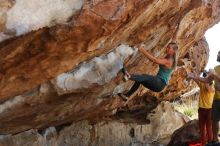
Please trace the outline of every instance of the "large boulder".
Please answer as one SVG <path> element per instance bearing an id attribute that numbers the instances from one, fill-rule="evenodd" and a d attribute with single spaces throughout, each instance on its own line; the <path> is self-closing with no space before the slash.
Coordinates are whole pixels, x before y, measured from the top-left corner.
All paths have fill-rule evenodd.
<path id="1" fill-rule="evenodd" d="M 0 100 L 0 134 L 15 134 L 30 129 L 43 129 L 47 127 L 61 125 L 66 123 L 77 122 L 86 120 L 95 123 L 115 117 L 118 109 L 124 108 L 124 110 L 134 109 L 140 106 L 145 107 L 147 102 L 155 106 L 140 109 L 140 113 L 150 113 L 153 108 L 162 100 L 171 100 L 194 87 L 193 83 L 185 80 L 186 72 L 194 70 L 199 73 L 205 66 L 207 62 L 209 50 L 204 38 L 205 31 L 219 21 L 220 15 L 219 0 L 186 0 L 182 1 L 178 0 L 139 0 L 69 0 L 57 0 L 53 1 L 49 0 L 21 0 L 17 1 L 9 0 L 2 0 L 0 4 Z M 154 74 L 158 71 L 158 66 L 148 60 L 133 47 L 138 44 L 144 43 L 148 51 L 158 57 L 163 57 L 165 54 L 165 47 L 172 39 L 176 41 L 179 47 L 178 54 L 179 54 L 177 70 L 173 73 L 171 81 L 165 90 L 156 94 L 141 88 L 138 93 L 132 100 L 128 102 L 128 109 L 124 107 L 124 102 L 116 94 L 125 91 L 131 86 L 131 82 L 123 83 L 121 69 L 125 65 L 131 73 L 143 73 Z M 152 95 L 156 100 L 151 100 Z"/>
<path id="2" fill-rule="evenodd" d="M 190 121 L 180 128 L 174 132 L 168 145 L 166 146 L 188 146 L 188 143 L 194 141 L 198 141 L 200 138 L 199 127 L 198 120 L 193 120 L 191 121 Z"/>
<path id="3" fill-rule="evenodd" d="M 163 102 L 158 105 L 154 111 L 150 114 L 142 117 L 142 120 L 138 120 L 134 117 L 138 115 L 138 112 L 133 110 L 128 110 L 131 112 L 125 111 L 120 111 L 120 113 L 117 113 L 117 118 L 114 120 L 108 120 L 96 123 L 95 124 L 88 121 L 82 121 L 55 127 L 51 127 L 46 129 L 38 130 L 34 129 L 17 134 L 13 135 L 9 135 L 1 136 L 0 141 L 0 146 L 30 146 L 28 145 L 36 146 L 40 145 L 41 146 L 150 146 L 161 145 L 165 146 L 169 140 L 172 134 L 175 130 L 179 128 L 188 121 L 183 115 L 175 111 L 172 105 L 168 102 Z M 125 114 L 127 118 L 124 118 Z"/>

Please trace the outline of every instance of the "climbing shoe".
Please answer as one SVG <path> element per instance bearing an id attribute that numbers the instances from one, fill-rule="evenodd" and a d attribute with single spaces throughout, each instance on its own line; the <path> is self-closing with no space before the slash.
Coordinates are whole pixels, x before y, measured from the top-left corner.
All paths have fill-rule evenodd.
<path id="1" fill-rule="evenodd" d="M 124 80 L 127 81 L 128 81 L 131 76 L 130 75 L 127 70 L 126 70 L 123 66 L 122 71 L 124 75 Z"/>

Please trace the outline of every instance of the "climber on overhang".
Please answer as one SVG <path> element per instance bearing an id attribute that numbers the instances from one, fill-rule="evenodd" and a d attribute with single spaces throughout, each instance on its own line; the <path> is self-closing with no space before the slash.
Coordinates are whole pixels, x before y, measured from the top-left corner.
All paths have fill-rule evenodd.
<path id="1" fill-rule="evenodd" d="M 136 81 L 135 82 L 131 88 L 127 93 L 123 94 L 124 93 L 119 93 L 119 96 L 123 98 L 124 100 L 128 100 L 128 96 L 129 97 L 138 89 L 141 84 L 145 87 L 155 92 L 159 92 L 163 90 L 164 88 L 168 83 L 172 73 L 176 66 L 176 52 L 178 48 L 178 46 L 176 43 L 172 42 L 166 46 L 166 56 L 163 58 L 154 57 L 154 56 L 147 51 L 146 50 L 144 46 L 142 45 L 138 47 L 138 50 L 142 53 L 150 60 L 155 63 L 159 65 L 159 70 L 156 76 L 154 76 L 146 74 L 140 74 L 142 75 L 136 74 L 131 74 L 131 76 L 125 68 L 122 69 L 122 70 L 124 74 L 124 78 L 128 80 L 128 79 L 134 81 Z"/>

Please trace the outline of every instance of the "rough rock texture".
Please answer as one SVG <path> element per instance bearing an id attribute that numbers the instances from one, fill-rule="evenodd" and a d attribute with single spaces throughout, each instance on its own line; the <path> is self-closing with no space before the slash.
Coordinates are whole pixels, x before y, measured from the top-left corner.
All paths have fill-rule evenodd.
<path id="1" fill-rule="evenodd" d="M 153 52 L 158 52 L 155 55 L 159 56 L 163 54 L 163 46 L 167 44 L 170 39 L 174 37 L 179 44 L 180 48 L 180 54 L 186 52 L 193 43 L 199 41 L 203 36 L 205 30 L 213 24 L 219 16 L 218 5 L 219 1 L 195 1 L 177 1 L 172 0 L 168 1 L 152 1 L 134 0 L 126 1 L 122 0 L 118 1 L 112 0 L 107 1 L 89 1 L 83 5 L 82 9 L 78 13 L 74 13 L 74 16 L 69 23 L 61 25 L 56 25 L 50 28 L 43 28 L 37 31 L 29 33 L 23 36 L 0 43 L 1 58 L 0 62 L 1 66 L 1 85 L 0 98 L 4 100 L 30 90 L 49 79 L 53 78 L 62 73 L 70 70 L 76 67 L 82 62 L 104 53 L 111 51 L 122 43 L 126 43 L 132 46 L 141 42 L 145 42 L 147 48 Z M 135 63 L 130 64 L 135 65 Z"/>
<path id="2" fill-rule="evenodd" d="M 114 119 L 131 117 L 131 119 L 138 119 L 144 122 L 143 117 L 149 114 L 150 111 L 156 107 L 160 100 L 171 100 L 192 88 L 193 84 L 185 80 L 186 72 L 193 70 L 199 73 L 204 67 L 208 58 L 208 47 L 203 36 L 205 31 L 220 20 L 220 0 L 166 0 L 92 0 L 88 1 L 84 0 L 64 1 L 56 0 L 56 2 L 49 0 L 39 1 L 38 5 L 35 0 L 30 0 L 8 1 L 6 0 L 0 3 L 0 22 L 0 36 L 2 41 L 0 45 L 0 99 L 1 103 L 0 108 L 0 134 L 16 133 L 31 129 L 42 129 L 51 126 L 55 126 L 73 122 L 78 122 L 86 119 L 94 124 L 102 120 L 107 121 Z M 158 94 L 153 93 L 140 88 L 138 95 L 128 102 L 127 106 L 124 106 L 124 102 L 115 94 L 126 91 L 130 86 L 132 82 L 123 82 L 120 70 L 124 64 L 131 73 L 144 73 L 155 74 L 159 67 L 148 60 L 133 47 L 140 43 L 144 43 L 149 51 L 156 56 L 164 56 L 164 46 L 173 39 L 179 44 L 179 54 L 177 70 L 173 74 L 171 81 L 165 90 Z M 23 17 L 16 17 L 18 12 L 22 12 Z M 62 12 L 63 8 L 57 6 L 65 6 L 65 12 Z M 31 16 L 36 19 L 27 21 Z M 44 12 L 47 17 L 38 17 L 44 15 Z M 27 11 L 31 13 L 26 15 Z M 44 10 L 52 10 L 47 12 Z"/>
<path id="3" fill-rule="evenodd" d="M 190 121 L 180 128 L 176 130 L 173 134 L 169 143 L 168 142 L 168 146 L 186 146 L 188 142 L 195 141 L 199 140 L 200 139 L 199 128 L 198 120 L 193 120 L 191 121 Z"/>
<path id="4" fill-rule="evenodd" d="M 6 29 L 7 16 L 7 12 L 13 5 L 13 1 L 9 0 L 2 0 L 4 1 L 0 1 L 0 9 L 1 7 L 0 14 L 0 32 L 1 32 L 5 32 L 7 28 Z M 1 35 L 0 36 L 3 37 L 3 34 L 1 33 Z"/>
<path id="5" fill-rule="evenodd" d="M 33 146 L 90 146 L 141 146 L 153 146 L 161 144 L 161 145 L 165 145 L 168 140 L 164 141 L 164 139 L 170 139 L 171 134 L 182 125 L 188 121 L 184 121 L 184 115 L 175 112 L 174 109 L 169 102 L 163 102 L 157 106 L 157 108 L 147 117 L 143 117 L 150 119 L 148 124 L 139 123 L 135 122 L 125 122 L 115 121 L 101 122 L 94 124 L 92 124 L 87 121 L 83 121 L 74 123 L 70 125 L 66 125 L 57 127 L 51 127 L 44 130 L 37 131 L 33 129 L 28 131 L 11 136 L 12 135 L 5 135 L 0 138 L 0 146 L 29 146 L 30 144 Z"/>

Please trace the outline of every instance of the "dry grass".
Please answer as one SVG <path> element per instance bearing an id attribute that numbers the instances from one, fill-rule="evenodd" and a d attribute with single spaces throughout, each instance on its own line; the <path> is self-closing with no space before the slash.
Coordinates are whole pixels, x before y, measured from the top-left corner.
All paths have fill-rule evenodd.
<path id="1" fill-rule="evenodd" d="M 184 96 L 180 98 L 180 100 L 175 101 L 172 103 L 175 109 L 180 112 L 187 116 L 191 119 L 198 119 L 198 101 L 199 95 L 197 91 L 195 94 L 188 96 Z"/>
<path id="2" fill-rule="evenodd" d="M 192 120 L 193 119 L 198 119 L 198 107 L 193 107 L 186 105 L 180 105 L 176 104 L 178 105 L 174 105 L 175 110 L 176 110 L 182 113 L 187 116 Z"/>

